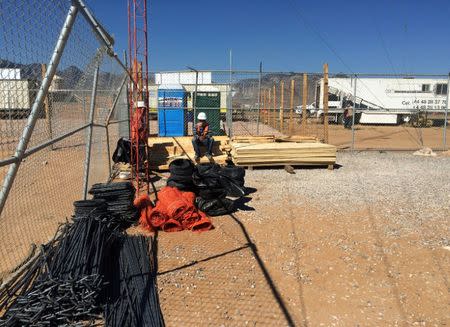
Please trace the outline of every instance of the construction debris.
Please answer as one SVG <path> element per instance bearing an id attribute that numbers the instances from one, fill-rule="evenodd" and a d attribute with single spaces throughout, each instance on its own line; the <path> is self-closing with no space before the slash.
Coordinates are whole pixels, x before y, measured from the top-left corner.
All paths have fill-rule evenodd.
<path id="1" fill-rule="evenodd" d="M 431 148 L 425 147 L 421 149 L 414 152 L 413 155 L 420 156 L 430 156 L 435 157 L 436 155 L 436 154 Z"/>

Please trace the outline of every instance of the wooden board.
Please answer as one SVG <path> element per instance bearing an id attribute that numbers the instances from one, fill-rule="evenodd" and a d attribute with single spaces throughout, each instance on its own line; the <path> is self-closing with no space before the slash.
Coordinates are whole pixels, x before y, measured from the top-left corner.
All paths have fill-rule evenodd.
<path id="1" fill-rule="evenodd" d="M 245 166 L 268 166 L 291 165 L 322 165 L 326 166 L 333 165 L 336 160 L 336 147 L 331 145 L 313 142 L 314 143 L 280 142 L 259 143 L 255 144 L 245 143 L 231 143 L 232 148 L 231 153 L 234 164 Z"/>
<path id="2" fill-rule="evenodd" d="M 150 137 L 148 140 L 150 155 L 150 169 L 164 171 L 168 169 L 170 162 L 178 158 L 186 158 L 193 161 L 195 154 L 192 144 L 192 136 L 188 136 L 184 137 Z M 229 140 L 227 136 L 214 136 L 213 157 L 213 162 L 220 164 L 224 164 L 227 158 L 226 153 L 220 149 L 226 146 Z M 204 156 L 200 159 L 200 163 L 206 163 L 211 162 Z M 202 153 L 204 153 L 206 149 L 202 148 Z"/>

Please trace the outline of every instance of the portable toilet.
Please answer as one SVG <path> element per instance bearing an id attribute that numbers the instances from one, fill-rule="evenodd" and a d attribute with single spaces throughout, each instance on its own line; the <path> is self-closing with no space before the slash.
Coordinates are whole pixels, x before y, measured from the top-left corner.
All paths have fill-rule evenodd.
<path id="1" fill-rule="evenodd" d="M 159 86 L 158 91 L 158 125 L 159 129 L 158 136 L 181 136 L 185 135 L 185 117 L 186 97 L 186 93 L 181 84 L 164 84 Z"/>
<path id="2" fill-rule="evenodd" d="M 220 91 L 204 90 L 206 91 L 199 90 L 196 95 L 196 108 L 197 116 L 199 112 L 203 112 L 206 114 L 209 125 L 213 135 L 224 135 L 224 133 L 221 129 L 220 108 Z M 197 122 L 197 117 L 195 117 L 195 121 Z"/>

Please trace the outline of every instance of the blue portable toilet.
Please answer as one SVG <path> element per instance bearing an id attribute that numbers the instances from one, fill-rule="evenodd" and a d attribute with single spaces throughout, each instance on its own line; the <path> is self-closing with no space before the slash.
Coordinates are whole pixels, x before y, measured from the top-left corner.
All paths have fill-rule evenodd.
<path id="1" fill-rule="evenodd" d="M 185 119 L 186 97 L 186 93 L 181 84 L 161 84 L 158 90 L 158 116 L 159 136 L 181 136 L 185 135 Z"/>

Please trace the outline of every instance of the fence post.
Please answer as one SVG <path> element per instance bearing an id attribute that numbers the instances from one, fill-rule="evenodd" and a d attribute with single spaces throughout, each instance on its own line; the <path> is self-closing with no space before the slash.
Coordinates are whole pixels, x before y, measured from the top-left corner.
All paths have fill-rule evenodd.
<path id="1" fill-rule="evenodd" d="M 328 65 L 326 62 L 323 66 L 324 79 L 323 96 L 324 120 L 324 142 L 328 144 Z"/>
<path id="2" fill-rule="evenodd" d="M 447 149 L 446 135 L 447 131 L 448 117 L 449 99 L 450 85 L 450 72 L 448 76 L 447 90 L 446 105 L 444 119 L 443 141 L 443 151 L 446 151 Z"/>
<path id="3" fill-rule="evenodd" d="M 99 70 L 99 66 L 97 66 L 94 73 L 94 77 L 92 89 L 90 106 L 89 119 L 88 139 L 86 145 L 86 152 L 84 172 L 83 193 L 83 199 L 86 200 L 87 198 L 89 178 L 90 163 L 93 128 L 95 108 L 96 97 L 98 77 Z"/>
<path id="4" fill-rule="evenodd" d="M 268 100 L 267 120 L 267 124 L 270 128 L 271 124 L 271 116 L 272 98 L 272 88 L 269 88 L 268 91 Z"/>
<path id="5" fill-rule="evenodd" d="M 127 108 L 126 112 L 127 126 L 128 131 L 127 136 L 130 140 L 131 138 L 131 125 L 130 108 L 128 107 L 130 104 L 129 91 L 129 83 L 127 83 L 126 88 L 126 98 Z M 127 56 L 127 54 L 125 50 L 124 49 L 123 54 L 124 62 L 126 67 L 128 67 Z M 129 75 L 130 73 L 127 69 L 127 74 Z M 149 127 L 149 134 L 150 132 L 150 125 Z M 119 125 L 119 129 L 120 131 L 120 127 Z"/>
<path id="6" fill-rule="evenodd" d="M 303 74 L 303 79 L 302 98 L 302 134 L 305 135 L 306 135 L 307 112 L 307 102 L 308 98 L 307 89 L 308 77 L 306 73 Z"/>
<path id="7" fill-rule="evenodd" d="M 40 109 L 56 72 L 58 66 L 77 14 L 78 8 L 72 4 L 69 10 L 62 28 L 57 42 L 48 66 L 46 73 L 34 102 L 26 125 L 23 131 L 14 156 L 18 158 L 17 162 L 12 163 L 5 177 L 3 186 L 0 192 L 0 215 L 3 210 L 5 203 L 14 181 L 23 158 L 23 155 L 26 150 L 34 129 L 34 127 L 38 118 Z"/>
<path id="8" fill-rule="evenodd" d="M 44 105 L 45 115 L 49 137 L 49 139 L 53 139 L 52 127 L 51 120 L 51 114 L 49 101 L 48 92 L 44 98 Z M 42 63 L 41 68 L 42 80 L 44 80 L 46 73 L 47 69 L 47 65 Z M 53 144 L 49 147 L 53 150 Z"/>
<path id="9" fill-rule="evenodd" d="M 272 114 L 273 126 L 272 126 L 275 130 L 276 128 L 276 109 L 277 105 L 276 96 L 276 86 L 274 83 L 273 88 L 273 110 Z"/>
<path id="10" fill-rule="evenodd" d="M 352 153 L 354 150 L 355 134 L 355 130 L 354 126 L 355 124 L 356 106 L 356 95 L 357 85 L 356 87 L 357 81 L 357 75 L 355 74 L 354 86 L 353 95 L 353 102 L 352 121 L 352 136 L 351 149 Z"/>
<path id="11" fill-rule="evenodd" d="M 295 82 L 295 80 L 293 79 L 291 80 L 290 91 L 290 103 L 289 122 L 289 136 L 292 136 L 293 128 L 293 119 L 294 101 Z"/>
<path id="12" fill-rule="evenodd" d="M 123 79 L 117 94 L 113 101 L 112 107 L 111 108 L 108 114 L 105 125 L 106 134 L 107 150 L 107 160 L 109 172 L 109 176 L 111 176 L 112 172 L 111 161 L 110 149 L 109 134 L 109 126 L 111 118 L 115 110 L 120 97 L 124 86 L 127 80 L 128 76 L 129 75 L 125 75 Z"/>
<path id="13" fill-rule="evenodd" d="M 284 125 L 284 82 L 282 79 L 281 84 L 281 90 L 280 101 L 279 116 L 280 122 L 279 126 L 280 128 L 280 132 L 283 133 Z"/>
<path id="14" fill-rule="evenodd" d="M 262 98 L 261 89 L 262 71 L 262 62 L 260 62 L 259 70 L 258 89 L 258 108 L 257 127 L 257 135 L 259 135 L 260 116 L 261 114 L 261 102 Z"/>

